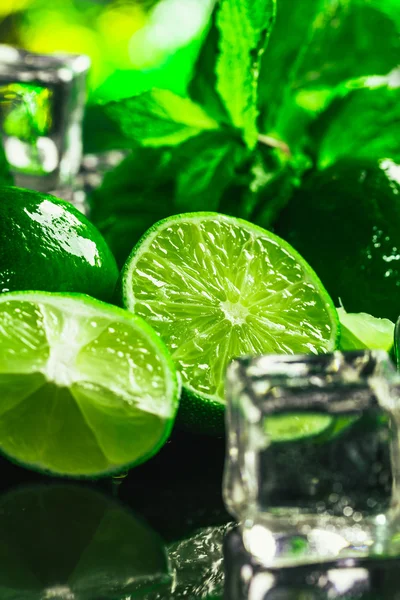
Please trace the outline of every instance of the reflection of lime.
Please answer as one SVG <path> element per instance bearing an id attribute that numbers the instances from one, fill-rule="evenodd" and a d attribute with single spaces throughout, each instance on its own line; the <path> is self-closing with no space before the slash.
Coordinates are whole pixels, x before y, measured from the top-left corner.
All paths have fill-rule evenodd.
<path id="1" fill-rule="evenodd" d="M 4 495 L 0 500 L 0 596 L 2 600 L 42 600 L 46 598 L 97 600 L 107 598 L 126 598 L 129 594 L 147 591 L 168 583 L 169 575 L 166 553 L 160 538 L 145 524 L 117 503 L 104 496 L 85 487 L 52 485 L 48 486 L 34 486 Z"/>
<path id="2" fill-rule="evenodd" d="M 319 280 L 304 260 L 284 241 L 264 230 L 245 221 L 215 213 L 193 213 L 175 216 L 161 221 L 148 231 L 134 249 L 122 272 L 122 295 L 125 306 L 148 321 L 165 341 L 181 374 L 186 391 L 180 416 L 186 427 L 218 431 L 224 404 L 224 382 L 226 366 L 232 359 L 241 355 L 268 353 L 311 353 L 326 352 L 335 349 L 338 323 L 336 310 Z"/>
<path id="3" fill-rule="evenodd" d="M 324 443 L 335 439 L 350 427 L 354 423 L 359 419 L 359 415 L 336 415 L 322 414 L 298 413 L 300 414 L 280 415 L 272 415 L 267 417 L 265 421 L 265 430 L 271 442 L 292 442 L 306 440 L 313 438 L 316 443 Z"/>
<path id="4" fill-rule="evenodd" d="M 273 442 L 283 442 L 296 441 L 316 436 L 327 430 L 330 426 L 332 422 L 332 417 L 327 414 L 318 414 L 298 413 L 300 414 L 280 415 L 280 414 L 268 416 L 265 421 L 265 430 L 269 438 Z"/>
<path id="5" fill-rule="evenodd" d="M 157 452 L 169 435 L 177 408 L 178 388 L 174 366 L 162 342 L 145 322 L 128 312 L 81 295 L 53 294 L 38 292 L 0 294 L 0 450 L 12 459 L 36 470 L 71 476 L 99 476 L 117 472 L 142 462 Z"/>

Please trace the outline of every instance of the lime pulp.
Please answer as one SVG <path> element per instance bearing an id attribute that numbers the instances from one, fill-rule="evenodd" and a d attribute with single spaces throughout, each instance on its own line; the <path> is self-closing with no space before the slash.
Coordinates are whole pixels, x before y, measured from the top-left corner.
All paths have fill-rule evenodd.
<path id="1" fill-rule="evenodd" d="M 338 330 L 337 314 L 331 300 L 313 271 L 291 246 L 276 236 L 243 220 L 214 213 L 195 213 L 180 215 L 163 220 L 150 229 L 135 247 L 122 272 L 122 301 L 127 308 L 144 318 L 157 331 L 168 347 L 182 378 L 186 393 L 203 401 L 220 404 L 224 402 L 224 382 L 226 366 L 234 358 L 248 354 L 257 355 L 265 353 L 316 353 L 332 351 L 336 346 Z"/>
<path id="2" fill-rule="evenodd" d="M 13 460 L 34 469 L 62 475 L 91 477 L 115 473 L 141 462 L 156 452 L 169 435 L 177 407 L 178 386 L 174 367 L 162 342 L 142 320 L 124 311 L 82 295 L 69 295 L 32 292 L 0 294 L 0 450 Z"/>

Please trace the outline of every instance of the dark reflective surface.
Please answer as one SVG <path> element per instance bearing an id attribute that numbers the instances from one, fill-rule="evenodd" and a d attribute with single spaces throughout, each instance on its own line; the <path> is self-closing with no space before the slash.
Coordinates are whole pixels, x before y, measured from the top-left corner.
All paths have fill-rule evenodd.
<path id="1" fill-rule="evenodd" d="M 400 587 L 397 583 L 400 563 L 393 561 L 366 564 L 314 567 L 266 573 L 253 565 L 241 546 L 240 536 L 228 524 L 231 520 L 222 503 L 221 482 L 225 447 L 224 440 L 199 437 L 177 432 L 159 454 L 146 464 L 132 471 L 122 480 L 101 480 L 90 484 L 49 479 L 22 469 L 0 458 L 2 477 L 0 484 L 0 600 L 156 600 L 222 600 L 224 591 L 223 541 L 225 536 L 226 598 L 230 600 L 327 600 L 400 600 Z M 249 588 L 250 581 L 256 581 L 255 587 Z"/>
<path id="2" fill-rule="evenodd" d="M 98 600 L 102 598 L 124 598 L 132 594 L 139 597 L 151 590 L 163 588 L 171 582 L 167 553 L 162 540 L 143 520 L 112 499 L 84 486 L 48 484 L 20 488 L 3 495 L 0 499 L 0 597 L 5 599 L 24 598 L 28 600 L 59 598 L 66 599 Z"/>
<path id="3" fill-rule="evenodd" d="M 153 460 L 131 472 L 124 479 L 100 480 L 90 483 L 47 478 L 16 466 L 1 458 L 0 505 L 0 600 L 128 600 L 139 598 L 150 600 L 204 598 L 218 593 L 221 598 L 223 583 L 222 544 L 229 517 L 224 509 L 221 497 L 221 482 L 224 452 L 224 440 L 199 438 L 181 433 L 176 435 Z"/>

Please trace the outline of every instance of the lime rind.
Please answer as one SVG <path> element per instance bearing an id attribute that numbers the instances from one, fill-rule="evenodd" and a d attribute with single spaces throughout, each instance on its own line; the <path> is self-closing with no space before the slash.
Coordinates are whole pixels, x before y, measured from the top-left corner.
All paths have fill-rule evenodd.
<path id="1" fill-rule="evenodd" d="M 316 274 L 298 253 L 286 242 L 277 236 L 243 220 L 215 213 L 200 213 L 188 213 L 167 218 L 157 223 L 145 233 L 133 249 L 122 271 L 119 285 L 123 305 L 133 312 L 137 310 L 136 306 L 139 302 L 135 296 L 134 283 L 140 273 L 140 267 L 139 262 L 146 253 L 151 253 L 150 247 L 166 229 L 190 222 L 201 224 L 208 220 L 221 222 L 233 225 L 238 228 L 243 228 L 254 240 L 265 239 L 274 244 L 275 248 L 283 249 L 298 266 L 308 286 L 317 291 L 320 302 L 330 320 L 330 337 L 324 341 L 324 346 L 321 351 L 328 352 L 333 350 L 337 347 L 340 334 L 338 317 L 333 303 Z M 197 402 L 218 404 L 225 405 L 221 393 L 209 393 L 204 389 L 200 390 L 190 379 L 183 377 L 183 384 L 185 392 L 180 409 L 183 409 L 185 398 Z M 264 319 L 266 323 L 263 335 L 267 336 L 269 327 L 278 329 L 284 327 L 279 323 Z M 214 328 L 215 339 L 227 338 L 228 326 L 225 330 Z M 173 351 L 173 357 L 177 361 L 177 356 L 185 358 L 185 348 Z M 245 352 L 256 354 L 266 350 L 248 347 Z M 163 257 L 158 254 L 153 263 L 159 262 L 164 269 Z M 185 344 L 191 351 L 193 344 L 189 335 Z M 155 286 L 162 290 L 163 284 L 161 275 L 160 280 L 155 282 Z M 211 285 L 209 272 L 204 280 L 205 285 Z M 220 383 L 224 378 L 224 373 L 222 369 L 219 376 Z M 275 294 L 273 300 L 277 304 L 279 294 Z M 198 307 L 200 313 L 203 309 L 199 302 Z M 217 277 L 220 266 L 216 265 Z M 141 310 L 141 316 L 148 318 Z M 196 275 L 193 271 L 192 276 L 194 280 Z M 203 276 L 199 272 L 198 280 Z M 150 323 L 157 328 L 150 318 Z M 215 267 L 208 263 L 207 267 Z M 169 260 L 166 254 L 165 261 Z M 162 337 L 162 331 L 158 331 Z"/>
<path id="2" fill-rule="evenodd" d="M 73 341 L 77 339 L 80 352 L 88 347 L 88 339 L 83 339 L 82 328 L 72 329 L 67 328 L 67 335 L 63 337 L 57 329 L 54 319 L 48 322 L 44 327 L 46 334 L 51 321 L 52 327 L 49 337 L 50 356 L 44 361 L 45 365 L 34 365 L 34 375 L 43 379 L 42 386 L 36 385 L 38 389 L 33 395 L 37 400 L 34 413 L 25 398 L 23 410 L 25 418 L 17 417 L 21 407 L 17 404 L 15 416 L 15 430 L 8 432 L 7 426 L 1 433 L 1 421 L 8 418 L 13 412 L 2 414 L 0 409 L 0 451 L 14 462 L 38 471 L 64 476 L 93 478 L 115 474 L 142 463 L 156 453 L 162 446 L 170 435 L 178 405 L 179 385 L 174 364 L 165 346 L 150 326 L 139 317 L 117 307 L 110 306 L 82 294 L 72 294 L 68 295 L 26 291 L 0 295 L 0 311 L 7 303 L 11 308 L 14 301 L 14 308 L 22 306 L 26 303 L 36 307 L 46 307 L 44 313 L 47 309 L 58 311 L 77 323 L 79 318 L 98 319 L 113 324 L 121 324 L 126 327 L 128 337 L 141 341 L 140 351 L 146 351 L 159 367 L 162 377 L 158 408 L 149 401 L 148 406 L 139 404 L 132 407 L 123 396 L 122 389 L 113 389 L 113 379 L 110 373 L 110 385 L 108 389 L 105 384 L 107 378 L 102 381 L 102 399 L 95 395 L 90 399 L 84 399 L 83 405 L 76 396 L 76 387 L 81 385 L 83 381 L 62 380 L 64 366 L 62 353 L 69 354 L 68 337 L 73 347 Z M 32 444 L 37 444 L 37 437 L 50 440 L 56 456 L 63 434 L 65 438 L 65 423 L 66 411 L 76 411 L 69 418 L 72 425 L 78 423 L 78 415 L 74 406 L 80 411 L 82 422 L 91 426 L 92 432 L 96 433 L 96 429 L 90 421 L 88 416 L 81 412 L 85 404 L 92 402 L 92 413 L 102 418 L 102 424 L 97 433 L 102 433 L 101 427 L 109 432 L 108 439 L 108 453 L 114 455 L 114 462 L 107 459 L 101 468 L 92 468 L 89 462 L 83 470 L 78 463 L 84 459 L 84 452 L 80 453 L 67 439 L 69 451 L 76 454 L 76 468 L 63 468 L 62 464 L 67 464 L 69 459 L 63 461 L 62 452 L 58 463 L 50 458 L 40 461 L 30 460 L 29 437 L 20 436 L 25 427 L 30 435 L 29 426 L 37 420 L 36 435 L 32 437 Z M 123 434 L 127 442 L 126 447 L 132 449 L 131 459 L 118 450 L 123 440 L 118 437 Z M 43 410 L 43 427 L 40 429 L 40 405 L 46 406 L 47 399 L 53 407 L 50 411 Z M 13 436 L 20 437 L 20 444 L 26 446 L 22 451 L 7 439 Z M 23 388 L 23 378 L 33 376 L 28 374 L 18 376 L 18 367 L 12 376 Z M 53 366 L 49 368 L 51 361 L 51 351 L 58 342 L 59 346 Z M 50 432 L 53 426 L 61 427 L 61 436 L 57 441 L 57 435 Z M 130 434 L 142 439 L 143 448 L 136 447 L 136 438 L 130 439 Z M 118 359 L 113 366 L 114 379 L 118 379 Z M 152 428 L 146 440 L 146 428 L 152 423 L 157 426 Z M 54 410 L 55 420 L 52 424 L 47 414 Z M 144 358 L 142 368 L 151 367 L 151 359 L 147 362 Z M 54 401 L 54 393 L 60 395 L 61 402 Z M 10 339 L 3 339 L 3 344 L 10 345 Z M 132 419 L 132 414 L 139 417 L 138 422 Z M 96 341 L 91 331 L 91 343 Z M 18 365 L 19 356 L 15 356 L 15 364 Z M 69 434 L 74 437 L 74 426 Z M 11 352 L 15 354 L 15 348 L 11 346 Z M 57 360 L 61 369 L 57 372 Z M 143 433 L 139 428 L 142 420 Z M 81 440 L 76 438 L 78 448 Z M 103 377 L 98 370 L 98 378 Z M 2 339 L 0 334 L 0 353 Z M 151 372 L 149 378 L 153 385 Z M 55 374 L 55 382 L 51 376 Z M 90 381 L 90 375 L 85 385 Z M 104 362 L 105 370 L 108 368 Z M 87 435 L 83 430 L 83 436 Z M 45 425 L 50 429 L 46 430 Z"/>

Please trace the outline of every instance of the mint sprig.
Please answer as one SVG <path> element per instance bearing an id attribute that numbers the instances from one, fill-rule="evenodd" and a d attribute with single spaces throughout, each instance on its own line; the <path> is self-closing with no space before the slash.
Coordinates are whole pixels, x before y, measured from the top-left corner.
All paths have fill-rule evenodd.
<path id="1" fill-rule="evenodd" d="M 182 167 L 177 169 L 177 173 L 175 197 L 175 204 L 176 212 L 199 211 L 217 211 L 220 207 L 221 199 L 228 188 L 233 185 L 237 177 L 236 169 L 243 163 L 247 156 L 247 152 L 240 140 L 225 132 L 217 132 L 203 135 L 191 140 L 181 148 L 181 152 L 177 152 L 176 160 Z"/>
<path id="2" fill-rule="evenodd" d="M 276 217 L 292 196 L 294 187 L 300 185 L 304 173 L 311 168 L 322 168 L 342 157 L 354 156 L 400 160 L 398 151 L 399 91 L 383 85 L 371 90 L 368 81 L 385 76 L 397 66 L 400 49 L 399 22 L 396 0 L 218 0 L 185 97 L 179 96 L 169 90 L 155 89 L 98 108 L 103 114 L 101 136 L 94 118 L 85 134 L 103 149 L 132 147 L 133 155 L 127 159 L 126 179 L 121 187 L 117 174 L 112 184 L 106 182 L 95 198 L 102 198 L 101 224 L 113 222 L 116 230 L 120 214 L 131 227 L 131 237 L 127 245 L 133 246 L 145 226 L 164 216 L 189 210 L 217 210 L 245 218 L 265 227 L 273 227 Z M 155 158 L 168 167 L 160 171 L 152 167 Z M 147 180 L 151 174 L 151 190 Z M 132 188 L 129 177 L 136 182 Z"/>
<path id="3" fill-rule="evenodd" d="M 218 123 L 206 113 L 202 107 L 189 99 L 177 95 L 168 90 L 155 89 L 137 96 L 108 104 L 106 108 L 106 113 L 119 129 L 120 134 L 123 138 L 138 142 L 145 146 L 172 146 L 177 145 L 206 130 L 214 130 L 219 128 Z"/>

